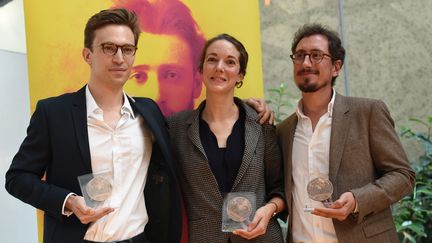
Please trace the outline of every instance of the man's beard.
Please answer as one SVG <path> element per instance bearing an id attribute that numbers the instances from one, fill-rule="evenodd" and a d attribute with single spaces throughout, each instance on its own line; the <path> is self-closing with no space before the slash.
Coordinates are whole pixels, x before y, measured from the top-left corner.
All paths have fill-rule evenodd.
<path id="1" fill-rule="evenodd" d="M 302 83 L 298 84 L 297 85 L 300 90 L 304 93 L 310 93 L 318 91 L 320 89 L 325 86 L 325 83 L 321 84 L 323 85 L 316 84 L 318 83 L 310 84 L 310 79 L 305 79 Z"/>
<path id="2" fill-rule="evenodd" d="M 297 83 L 298 88 L 303 92 L 306 93 L 310 93 L 318 91 L 318 90 L 324 86 L 325 85 L 320 85 L 316 83 L 312 83 L 311 85 L 311 81 L 310 78 L 304 78 L 304 80 L 299 83 Z M 299 70 L 297 74 L 299 75 L 303 75 L 306 73 L 310 73 L 314 74 L 318 76 L 319 75 L 319 71 L 318 70 L 314 70 L 310 68 Z"/>

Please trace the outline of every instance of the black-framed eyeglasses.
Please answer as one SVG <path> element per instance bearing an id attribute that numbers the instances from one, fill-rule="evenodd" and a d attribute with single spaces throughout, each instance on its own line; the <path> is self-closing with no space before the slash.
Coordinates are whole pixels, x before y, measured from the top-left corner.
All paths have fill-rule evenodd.
<path id="1" fill-rule="evenodd" d="M 130 57 L 135 55 L 137 48 L 136 46 L 132 45 L 127 45 L 129 44 L 123 45 L 117 45 L 113 43 L 103 43 L 100 45 L 103 52 L 108 55 L 114 56 L 118 51 L 120 48 L 123 55 L 123 56 Z"/>
<path id="2" fill-rule="evenodd" d="M 309 52 L 300 51 L 295 53 L 291 55 L 290 56 L 292 60 L 295 64 L 302 64 L 307 56 L 309 56 L 309 59 L 312 64 L 317 64 L 321 62 L 325 56 L 326 56 L 332 59 L 333 60 L 334 58 L 330 55 L 318 50 L 314 50 Z"/>

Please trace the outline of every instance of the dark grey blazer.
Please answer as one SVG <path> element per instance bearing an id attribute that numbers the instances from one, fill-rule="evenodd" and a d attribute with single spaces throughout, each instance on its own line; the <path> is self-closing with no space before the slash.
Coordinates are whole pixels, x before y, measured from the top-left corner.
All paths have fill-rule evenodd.
<path id="1" fill-rule="evenodd" d="M 361 243 L 370 242 L 391 243 L 399 241 L 397 237 L 390 209 L 390 205 L 411 192 L 415 182 L 415 173 L 410 167 L 406 156 L 399 139 L 394 129 L 394 123 L 386 106 L 382 101 L 360 98 L 346 97 L 336 94 L 332 117 L 331 139 L 330 140 L 329 177 L 334 186 L 332 200 L 337 200 L 342 193 L 349 191 L 353 193 L 358 203 L 359 214 L 357 220 L 347 219 L 343 221 L 333 220 L 338 240 L 343 243 Z M 277 134 L 283 153 L 285 172 L 285 189 L 289 211 L 292 207 L 292 196 L 291 192 L 292 182 L 292 147 L 297 121 L 297 115 L 293 114 L 277 126 Z M 291 227 L 290 226 L 286 242 L 292 242 Z"/>
<path id="2" fill-rule="evenodd" d="M 271 219 L 266 234 L 253 240 L 248 241 L 238 236 L 221 231 L 222 213 L 223 200 L 216 180 L 212 172 L 199 136 L 199 114 L 205 105 L 205 101 L 196 110 L 179 113 L 168 119 L 171 138 L 176 158 L 179 163 L 180 173 L 180 179 L 188 216 L 189 238 L 190 242 L 226 242 L 230 237 L 232 243 L 249 242 L 284 242 L 280 228 L 275 218 Z M 245 132 L 245 147 L 243 159 L 233 186 L 231 192 L 252 191 L 257 194 L 257 207 L 263 206 L 270 195 L 278 194 L 283 197 L 283 177 L 280 152 L 275 133 L 275 127 L 268 125 L 262 126 L 257 123 L 258 116 L 256 112 L 237 98 L 236 103 L 242 105 L 246 111 Z"/>

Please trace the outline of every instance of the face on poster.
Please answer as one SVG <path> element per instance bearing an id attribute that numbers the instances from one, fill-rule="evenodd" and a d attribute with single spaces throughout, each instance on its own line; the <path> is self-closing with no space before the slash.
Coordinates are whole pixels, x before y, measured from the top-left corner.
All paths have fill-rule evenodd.
<path id="1" fill-rule="evenodd" d="M 193 109 L 204 99 L 205 93 L 198 67 L 202 47 L 206 40 L 222 33 L 228 33 L 241 41 L 249 53 L 249 61 L 243 87 L 236 89 L 235 95 L 241 97 L 263 97 L 263 88 L 259 18 L 259 1 L 243 0 L 218 0 L 211 1 L 189 0 L 97 0 L 89 1 L 85 0 L 65 1 L 42 0 L 40 1 L 25 1 L 25 12 L 27 47 L 28 56 L 31 108 L 34 109 L 37 100 L 44 98 L 78 90 L 88 81 L 90 69 L 83 59 L 81 53 L 84 46 L 84 28 L 87 21 L 92 15 L 103 9 L 118 7 L 124 7 L 134 11 L 138 14 L 142 31 L 138 42 L 138 46 L 132 73 L 125 87 L 125 91 L 132 96 L 144 96 L 154 99 L 166 115 L 186 109 Z"/>

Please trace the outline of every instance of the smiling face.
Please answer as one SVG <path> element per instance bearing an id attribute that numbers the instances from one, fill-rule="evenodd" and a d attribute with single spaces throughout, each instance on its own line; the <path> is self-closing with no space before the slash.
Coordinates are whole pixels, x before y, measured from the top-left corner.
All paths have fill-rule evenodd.
<path id="1" fill-rule="evenodd" d="M 146 33 L 142 33 L 139 42 L 139 52 L 136 59 L 136 64 L 133 68 L 134 87 L 143 91 L 144 95 L 155 100 L 165 115 L 167 115 L 187 109 L 192 109 L 194 104 L 194 99 L 200 95 L 201 87 L 201 81 L 197 78 L 199 77 L 194 70 L 193 65 L 191 51 L 187 43 L 175 35 L 162 35 Z"/>
<path id="2" fill-rule="evenodd" d="M 341 61 L 339 60 L 334 61 L 328 56 L 324 56 L 320 63 L 312 63 L 309 55 L 307 55 L 302 63 L 298 64 L 294 64 L 294 78 L 297 85 L 301 91 L 306 93 L 315 92 L 321 89 L 331 89 L 332 85 L 332 78 L 337 76 L 341 67 Z M 328 45 L 328 41 L 324 35 L 313 35 L 301 39 L 296 48 L 294 53 L 302 52 L 309 53 L 314 50 L 322 52 L 329 55 Z"/>
<path id="3" fill-rule="evenodd" d="M 206 51 L 203 64 L 202 75 L 204 84 L 206 87 L 207 94 L 212 93 L 224 93 L 233 94 L 236 83 L 243 80 L 243 75 L 239 73 L 240 68 L 239 59 L 240 53 L 231 42 L 224 40 L 218 40 L 209 45 Z"/>
<path id="4" fill-rule="evenodd" d="M 90 82 L 100 85 L 104 85 L 108 87 L 119 88 L 121 89 L 128 79 L 129 78 L 134 60 L 134 56 L 124 56 L 120 48 L 115 55 L 105 54 L 102 49 L 102 44 L 112 43 L 119 46 L 130 45 L 134 46 L 135 44 L 133 33 L 129 27 L 122 25 L 107 25 L 95 31 L 94 38 L 91 51 L 89 48 L 84 48 L 82 53 L 85 60 L 90 66 L 91 70 L 90 78 Z"/>

